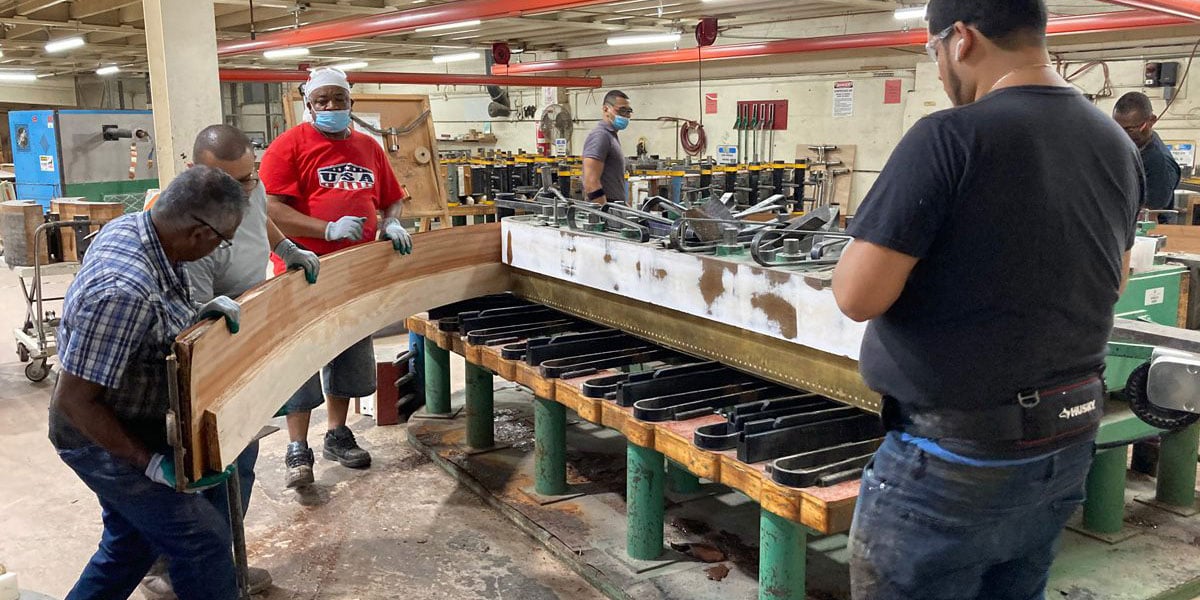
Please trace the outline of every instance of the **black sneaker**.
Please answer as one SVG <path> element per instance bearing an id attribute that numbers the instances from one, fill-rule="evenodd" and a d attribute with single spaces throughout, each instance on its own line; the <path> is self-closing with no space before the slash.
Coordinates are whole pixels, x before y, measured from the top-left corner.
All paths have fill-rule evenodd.
<path id="1" fill-rule="evenodd" d="M 349 468 L 365 468 L 371 465 L 371 457 L 368 452 L 359 447 L 351 430 L 344 425 L 326 433 L 324 440 L 323 457 L 330 460 L 334 460 Z"/>
<path id="2" fill-rule="evenodd" d="M 285 459 L 287 470 L 285 482 L 288 488 L 297 488 L 311 485 L 314 481 L 313 469 L 314 457 L 312 450 L 303 442 L 291 442 L 288 447 Z"/>

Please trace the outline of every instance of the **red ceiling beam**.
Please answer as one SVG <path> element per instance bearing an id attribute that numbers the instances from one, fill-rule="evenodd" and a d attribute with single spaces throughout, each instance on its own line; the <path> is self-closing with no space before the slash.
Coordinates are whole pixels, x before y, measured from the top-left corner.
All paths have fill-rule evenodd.
<path id="1" fill-rule="evenodd" d="M 473 20 L 486 20 L 516 17 L 603 4 L 612 0 L 461 0 L 453 2 L 414 9 L 360 17 L 353 17 L 303 26 L 295 29 L 259 35 L 254 39 L 242 39 L 218 43 L 218 57 L 285 47 L 302 46 L 411 31 L 419 28 Z"/>
<path id="2" fill-rule="evenodd" d="M 700 54 L 704 60 L 720 60 L 764 57 L 773 55 L 870 48 L 915 46 L 924 44 L 929 38 L 925 30 L 909 30 L 845 35 L 720 46 L 711 46 L 701 49 Z M 517 74 L 685 63 L 697 61 L 697 49 L 690 48 L 615 55 L 605 55 L 494 66 L 493 73 Z M 1195 22 L 1182 17 L 1142 11 L 1122 11 L 1118 12 L 1055 18 L 1050 20 L 1047 31 L 1051 35 L 1077 34 L 1163 26 L 1191 24 Z"/>
<path id="3" fill-rule="evenodd" d="M 1147 10 L 1200 21 L 1200 1 L 1196 0 L 1102 0 L 1108 3 L 1134 8 Z"/>
<path id="4" fill-rule="evenodd" d="M 542 87 L 597 88 L 602 87 L 602 79 L 598 77 L 507 76 L 503 75 L 376 72 L 353 71 L 346 74 L 350 83 L 430 85 L 485 85 Z M 306 82 L 310 72 L 302 70 L 227 69 L 219 70 L 220 80 L 238 82 Z"/>

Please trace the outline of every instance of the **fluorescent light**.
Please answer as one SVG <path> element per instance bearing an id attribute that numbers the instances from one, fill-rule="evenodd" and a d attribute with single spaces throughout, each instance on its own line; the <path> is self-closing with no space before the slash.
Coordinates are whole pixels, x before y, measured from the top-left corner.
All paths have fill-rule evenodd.
<path id="1" fill-rule="evenodd" d="M 432 62 L 440 64 L 455 62 L 460 62 L 478 59 L 482 56 L 479 52 L 466 52 L 462 53 L 441 55 L 436 55 L 432 57 Z"/>
<path id="2" fill-rule="evenodd" d="M 671 43 L 677 43 L 681 38 L 681 32 L 667 32 L 663 33 L 635 34 L 629 35 L 612 36 L 607 39 L 608 46 L 620 46 L 650 44 Z"/>
<path id="3" fill-rule="evenodd" d="M 344 72 L 346 71 L 362 69 L 368 67 L 369 63 L 365 61 L 356 61 L 354 62 L 347 62 L 330 65 L 327 67 L 339 69 Z"/>
<path id="4" fill-rule="evenodd" d="M 415 29 L 415 33 L 420 33 L 463 28 L 481 25 L 481 20 L 476 19 L 476 20 L 463 21 L 419 28 Z"/>
<path id="5" fill-rule="evenodd" d="M 51 53 L 59 52 L 84 46 L 86 42 L 82 37 L 78 37 L 65 38 L 51 41 L 46 43 L 44 47 L 45 51 Z"/>
<path id="6" fill-rule="evenodd" d="M 27 71 L 0 71 L 0 81 L 17 82 L 30 82 L 37 81 L 38 77 L 35 73 Z"/>
<path id="7" fill-rule="evenodd" d="M 292 47 L 288 48 L 276 49 L 264 51 L 263 57 L 271 60 L 298 57 L 306 56 L 310 53 L 308 47 Z"/>
<path id="8" fill-rule="evenodd" d="M 109 65 L 100 68 L 95 71 L 96 74 L 103 76 L 114 74 L 119 72 L 120 70 L 119 66 L 115 65 Z"/>
<path id="9" fill-rule="evenodd" d="M 895 19 L 899 20 L 918 19 L 925 19 L 927 7 L 923 5 L 918 7 L 908 7 L 895 10 L 894 15 Z"/>

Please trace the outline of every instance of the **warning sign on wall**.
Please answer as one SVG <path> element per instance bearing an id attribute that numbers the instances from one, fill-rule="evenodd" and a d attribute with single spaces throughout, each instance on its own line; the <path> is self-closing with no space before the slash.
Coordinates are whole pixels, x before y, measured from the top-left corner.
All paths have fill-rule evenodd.
<path id="1" fill-rule="evenodd" d="M 840 81 L 834 83 L 833 104 L 833 117 L 848 117 L 853 115 L 854 109 L 854 81 Z"/>
<path id="2" fill-rule="evenodd" d="M 900 104 L 902 100 L 902 80 L 898 79 L 890 79 L 885 81 L 884 104 Z"/>
<path id="3" fill-rule="evenodd" d="M 718 110 L 718 93 L 705 93 L 705 114 L 717 114 Z"/>

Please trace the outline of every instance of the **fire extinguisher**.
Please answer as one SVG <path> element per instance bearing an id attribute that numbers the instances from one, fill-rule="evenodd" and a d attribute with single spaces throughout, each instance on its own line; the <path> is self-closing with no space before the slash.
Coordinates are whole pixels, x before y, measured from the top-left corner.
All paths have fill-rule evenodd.
<path id="1" fill-rule="evenodd" d="M 551 146 L 540 123 L 536 130 L 536 143 L 537 153 L 545 157 L 551 156 Z"/>

